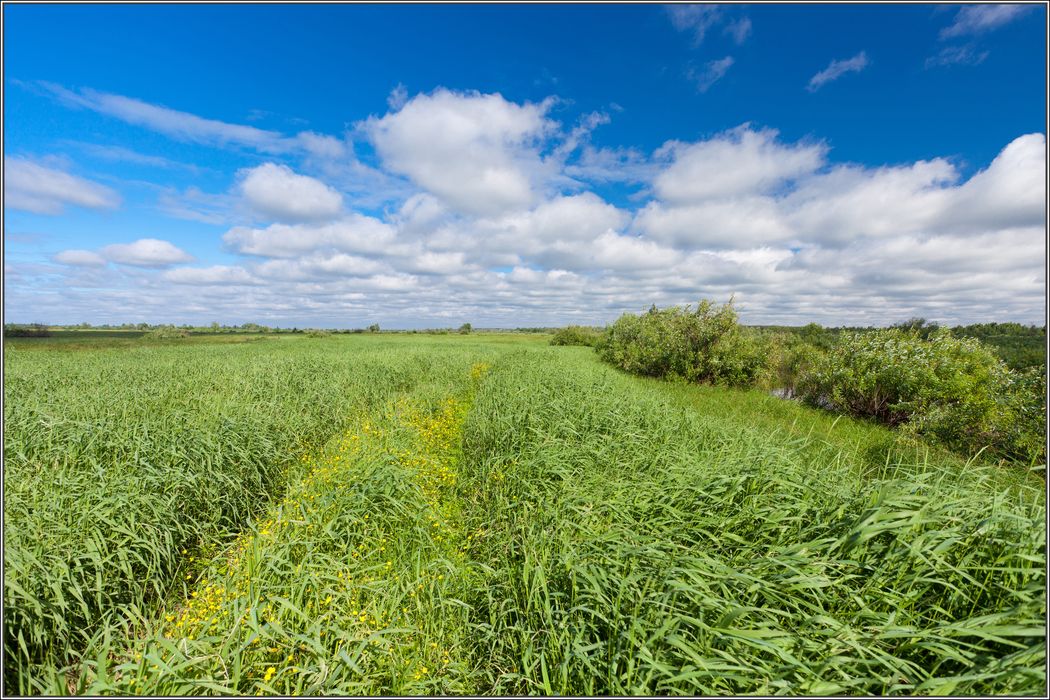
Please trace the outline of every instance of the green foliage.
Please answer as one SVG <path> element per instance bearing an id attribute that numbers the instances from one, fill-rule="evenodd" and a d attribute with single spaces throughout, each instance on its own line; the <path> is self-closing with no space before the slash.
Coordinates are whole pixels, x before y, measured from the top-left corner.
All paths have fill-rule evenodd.
<path id="1" fill-rule="evenodd" d="M 975 338 L 993 348 L 1012 370 L 1022 370 L 1034 367 L 1045 369 L 1047 344 L 1045 327 L 1026 326 L 1016 323 L 986 323 L 955 327 L 951 329 L 955 335 Z"/>
<path id="2" fill-rule="evenodd" d="M 472 331 L 472 325 L 469 323 L 464 323 L 459 327 L 458 332 L 464 335 L 470 334 Z"/>
<path id="3" fill-rule="evenodd" d="M 934 321 L 929 321 L 921 317 L 913 317 L 907 320 L 899 322 L 891 325 L 891 328 L 900 330 L 913 332 L 923 339 L 927 339 L 940 328 L 939 324 Z"/>
<path id="4" fill-rule="evenodd" d="M 768 372 L 763 383 L 767 389 L 777 389 L 783 397 L 792 397 L 796 394 L 799 379 L 810 371 L 826 352 L 823 336 L 815 339 L 819 345 L 809 340 L 814 335 L 797 333 L 776 333 L 766 338 L 766 347 Z"/>
<path id="5" fill-rule="evenodd" d="M 591 354 L 546 347 L 544 337 L 385 335 L 374 337 L 340 336 L 321 342 L 301 336 L 226 345 L 183 343 L 110 350 L 30 343 L 5 357 L 5 692 L 23 695 L 763 695 L 1037 695 L 1045 686 L 1046 543 L 1044 483 L 1026 472 L 959 460 L 874 423 L 835 416 L 755 391 L 649 381 L 612 370 Z M 1024 375 L 1016 391 L 1033 393 L 1041 378 Z"/>
<path id="6" fill-rule="evenodd" d="M 696 412 L 666 400 L 667 392 L 712 394 L 729 405 L 745 394 L 701 386 L 646 384 L 588 366 L 583 355 L 565 355 L 556 366 L 518 355 L 499 364 L 479 394 L 464 437 L 469 529 L 483 532 L 470 551 L 485 579 L 465 601 L 475 607 L 475 657 L 483 692 L 501 695 L 843 695 L 1039 693 L 1046 676 L 1043 653 L 1045 602 L 1045 507 L 1037 484 L 1007 497 L 996 480 L 1003 471 L 984 465 L 964 471 L 885 455 L 885 477 L 864 477 L 865 456 L 825 435 L 787 439 L 777 431 L 748 427 L 749 415 L 726 421 L 725 411 Z M 805 408 L 766 397 L 765 401 L 802 412 Z M 832 441 L 827 453 L 807 448 Z"/>
<path id="7" fill-rule="evenodd" d="M 602 336 L 602 332 L 594 328 L 577 325 L 570 325 L 556 331 L 550 341 L 550 345 L 557 346 L 588 346 L 592 347 L 598 344 Z"/>
<path id="8" fill-rule="evenodd" d="M 837 334 L 832 330 L 823 328 L 820 324 L 814 323 L 810 323 L 796 331 L 796 334 L 799 339 L 810 345 L 826 351 L 831 348 L 834 344 Z"/>
<path id="9" fill-rule="evenodd" d="M 1008 374 L 1007 383 L 1004 392 L 1008 421 L 998 448 L 1009 457 L 1031 464 L 1042 463 L 1045 471 L 1045 461 L 1047 406 L 1047 377 L 1045 367 L 1032 367 L 1022 370 L 1012 371 Z"/>
<path id="10" fill-rule="evenodd" d="M 369 325 L 367 329 L 369 333 L 378 333 L 380 330 L 380 326 L 378 323 L 374 323 L 370 325 Z"/>
<path id="11" fill-rule="evenodd" d="M 892 426 L 902 425 L 910 432 L 971 454 L 985 448 L 1006 456 L 1022 456 L 1028 462 L 1042 458 L 1042 449 L 1033 449 L 1038 435 L 1016 435 L 1023 423 L 1025 432 L 1034 429 L 1038 410 L 1031 404 L 1032 380 L 1016 377 L 990 350 L 974 339 L 956 338 L 947 330 L 934 330 L 923 340 L 922 330 L 893 328 L 874 332 L 844 335 L 834 349 L 813 365 L 800 380 L 800 393 L 813 405 L 827 405 L 855 416 L 869 417 Z"/>
<path id="12" fill-rule="evenodd" d="M 709 301 L 703 299 L 696 308 L 673 306 L 661 310 L 654 307 L 641 316 L 625 314 L 609 327 L 596 347 L 602 359 L 630 373 L 696 382 L 716 383 L 734 386 L 746 386 L 755 382 L 767 369 L 767 360 L 764 344 L 757 335 L 745 333 L 738 323 L 731 301 L 716 309 Z"/>
<path id="13" fill-rule="evenodd" d="M 345 360 L 345 346 L 302 338 L 289 343 L 268 341 L 250 344 L 164 344 L 128 353 L 120 350 L 32 349 L 5 355 L 4 476 L 4 607 L 5 691 L 39 694 L 32 680 L 39 669 L 61 666 L 107 625 L 148 611 L 184 583 L 190 556 L 228 541 L 285 486 L 285 472 L 307 451 L 322 445 L 357 412 L 424 379 L 440 383 L 450 367 L 463 369 L 468 357 L 375 346 L 357 352 L 353 364 Z"/>
<path id="14" fill-rule="evenodd" d="M 162 326 L 147 332 L 142 337 L 148 340 L 176 340 L 188 337 L 189 333 L 185 330 L 176 328 L 173 326 Z"/>
<path id="15" fill-rule="evenodd" d="M 315 338 L 324 338 L 329 337 L 332 335 L 329 331 L 321 329 L 309 329 L 306 334 L 308 337 Z"/>

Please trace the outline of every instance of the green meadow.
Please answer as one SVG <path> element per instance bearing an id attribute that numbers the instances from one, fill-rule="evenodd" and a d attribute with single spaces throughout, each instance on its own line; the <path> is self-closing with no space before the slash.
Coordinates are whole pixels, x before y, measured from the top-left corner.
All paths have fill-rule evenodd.
<path id="1" fill-rule="evenodd" d="M 8 694 L 254 695 L 465 694 L 792 694 L 1040 695 L 1046 684 L 1045 484 L 1041 473 L 977 456 L 968 458 L 883 426 L 773 397 L 767 392 L 634 377 L 601 362 L 592 347 L 549 345 L 549 334 L 254 335 L 160 339 L 92 335 L 8 340 L 4 355 L 4 691 Z"/>

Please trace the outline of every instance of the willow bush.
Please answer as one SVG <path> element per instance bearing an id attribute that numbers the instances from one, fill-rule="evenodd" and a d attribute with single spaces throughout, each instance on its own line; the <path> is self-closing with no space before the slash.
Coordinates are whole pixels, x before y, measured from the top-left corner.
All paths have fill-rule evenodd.
<path id="1" fill-rule="evenodd" d="M 926 340 L 913 330 L 894 328 L 865 333 L 844 335 L 829 353 L 817 360 L 801 377 L 799 392 L 808 403 L 826 405 L 850 415 L 871 418 L 971 454 L 987 447 L 999 455 L 1033 463 L 1045 458 L 1043 426 L 1045 379 L 1041 373 L 1015 374 L 990 349 L 973 339 L 953 337 L 946 329 L 933 332 Z"/>
<path id="2" fill-rule="evenodd" d="M 599 342 L 602 337 L 601 331 L 591 327 L 576 325 L 570 325 L 556 331 L 550 342 L 550 345 L 557 346 L 594 346 Z"/>
<path id="3" fill-rule="evenodd" d="M 762 341 L 746 332 L 739 324 L 731 301 L 717 308 L 709 301 L 703 300 L 694 308 L 689 305 L 658 309 L 654 306 L 643 315 L 625 314 L 610 326 L 596 347 L 602 359 L 630 373 L 688 381 L 746 387 L 756 382 L 768 370 L 768 354 Z"/>

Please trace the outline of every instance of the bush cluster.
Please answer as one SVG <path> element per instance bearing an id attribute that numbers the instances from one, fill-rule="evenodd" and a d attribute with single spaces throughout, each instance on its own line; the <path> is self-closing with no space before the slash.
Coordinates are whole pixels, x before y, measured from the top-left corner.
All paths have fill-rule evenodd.
<path id="1" fill-rule="evenodd" d="M 610 327 L 595 346 L 601 359 L 634 374 L 695 382 L 774 389 L 784 397 L 798 396 L 811 405 L 872 419 L 970 455 L 985 450 L 997 457 L 1035 465 L 1045 461 L 1046 375 L 1043 367 L 1012 371 L 993 348 L 916 318 L 888 329 L 830 334 L 813 323 L 795 333 L 750 331 L 739 326 L 731 301 L 718 308 L 705 299 L 695 307 L 652 308 L 643 315 L 625 314 Z"/>
<path id="2" fill-rule="evenodd" d="M 710 301 L 702 300 L 695 309 L 688 305 L 658 309 L 654 306 L 644 315 L 623 314 L 606 332 L 596 347 L 601 359 L 629 372 L 643 375 L 696 382 L 714 383 L 735 386 L 745 386 L 755 384 L 768 370 L 768 355 L 764 343 L 756 336 L 745 333 L 738 323 L 731 301 L 717 308 Z"/>
<path id="3" fill-rule="evenodd" d="M 576 325 L 570 325 L 556 331 L 550 342 L 550 345 L 557 346 L 594 346 L 598 343 L 602 336 L 601 332 L 594 328 Z"/>
<path id="4" fill-rule="evenodd" d="M 189 332 L 183 329 L 176 328 L 173 326 L 161 326 L 144 334 L 143 338 L 153 340 L 173 340 L 185 338 L 189 336 Z"/>
<path id="5" fill-rule="evenodd" d="M 785 398 L 792 398 L 797 395 L 799 381 L 822 359 L 832 344 L 819 344 L 811 342 L 803 333 L 777 333 L 765 339 L 768 370 L 761 388 L 774 389 Z"/>
<path id="6" fill-rule="evenodd" d="M 808 403 L 830 407 L 854 416 L 871 418 L 971 454 L 986 447 L 996 454 L 1032 463 L 1044 459 L 1045 376 L 1039 371 L 1013 373 L 991 350 L 974 339 L 954 337 L 948 330 L 936 330 L 924 337 L 917 329 L 894 328 L 843 336 L 831 351 L 817 358 L 799 377 L 798 392 Z"/>

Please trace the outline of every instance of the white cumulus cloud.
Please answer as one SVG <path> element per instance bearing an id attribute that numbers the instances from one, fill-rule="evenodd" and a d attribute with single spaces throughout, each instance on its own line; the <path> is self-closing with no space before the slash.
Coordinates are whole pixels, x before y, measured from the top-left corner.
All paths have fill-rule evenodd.
<path id="1" fill-rule="evenodd" d="M 439 89 L 430 94 L 419 94 L 404 104 L 400 110 L 367 121 L 363 127 L 373 141 L 385 167 L 405 176 L 458 211 L 473 215 L 490 215 L 530 205 L 536 201 L 545 180 L 552 175 L 534 146 L 554 127 L 545 115 L 549 105 L 510 102 L 498 94 L 460 93 Z"/>
<path id="2" fill-rule="evenodd" d="M 52 259 L 56 262 L 66 265 L 81 267 L 101 267 L 107 265 L 107 260 L 97 253 L 92 251 L 79 249 L 68 249 L 60 252 L 54 255 Z"/>
<path id="3" fill-rule="evenodd" d="M 679 246 L 724 248 L 790 242 L 838 248 L 860 237 L 882 237 L 905 234 L 927 236 L 1039 225 L 1045 215 L 1045 139 L 1041 133 L 1022 136 L 1007 145 L 988 167 L 961 183 L 958 168 L 945 158 L 875 168 L 849 164 L 827 165 L 824 146 L 780 144 L 773 132 L 742 131 L 735 140 L 720 137 L 691 144 L 674 143 L 669 147 L 674 159 L 654 181 L 656 199 L 637 211 L 633 227 L 660 241 Z"/>
<path id="4" fill-rule="evenodd" d="M 919 161 L 911 165 L 870 168 L 848 165 L 836 166 L 827 172 L 800 182 L 795 190 L 779 202 L 778 206 L 793 230 L 794 237 L 802 241 L 837 246 L 861 236 L 883 236 L 896 233 L 928 230 L 943 216 L 951 198 L 951 191 L 945 187 L 957 179 L 956 169 L 946 159 L 937 159 L 930 161 Z"/>
<path id="5" fill-rule="evenodd" d="M 162 275 L 162 279 L 177 284 L 200 286 L 211 285 L 248 285 L 261 283 L 243 267 L 217 265 L 204 268 L 182 268 L 165 271 Z"/>
<path id="6" fill-rule="evenodd" d="M 827 149 L 822 144 L 804 144 L 786 145 L 777 141 L 778 132 L 770 129 L 756 130 L 745 125 L 708 139 L 690 144 L 674 141 L 664 145 L 659 153 L 672 159 L 671 165 L 655 177 L 653 187 L 658 197 L 665 201 L 679 203 L 696 202 L 719 197 L 759 194 L 774 189 L 785 181 L 813 171 L 821 166 Z"/>
<path id="7" fill-rule="evenodd" d="M 795 231 L 788 223 L 776 200 L 765 196 L 749 195 L 682 205 L 670 205 L 660 202 L 650 202 L 636 214 L 636 227 L 656 240 L 678 248 L 692 249 L 703 248 L 723 249 L 729 247 L 742 247 L 783 242 L 793 237 Z"/>
<path id="8" fill-rule="evenodd" d="M 945 226 L 955 230 L 982 230 L 1012 227 L 1030 227 L 1042 225 L 1046 216 L 1046 192 L 1047 176 L 1045 135 L 1037 133 L 1020 136 L 1006 146 L 987 168 L 977 173 L 958 189 L 945 216 Z"/>
<path id="9" fill-rule="evenodd" d="M 746 125 L 691 141 L 670 140 L 654 151 L 591 141 L 592 130 L 618 118 L 615 106 L 589 106 L 564 126 L 551 120 L 554 101 L 516 103 L 497 95 L 439 89 L 419 96 L 396 91 L 387 114 L 360 122 L 350 134 L 371 140 L 368 166 L 355 159 L 353 139 L 310 132 L 289 136 L 192 122 L 181 132 L 166 122 L 170 115 L 143 109 L 150 127 L 185 140 L 243 145 L 281 155 L 246 170 L 216 195 L 191 187 L 155 187 L 161 208 L 175 216 L 226 226 L 221 243 L 236 262 L 172 268 L 194 259 L 172 242 L 150 239 L 46 255 L 44 262 L 5 261 L 8 308 L 54 311 L 53 321 L 125 321 L 128 307 L 149 321 L 258 321 L 287 325 L 484 325 L 518 326 L 609 322 L 622 312 L 734 295 L 746 323 L 886 323 L 917 315 L 945 322 L 1012 319 L 1038 322 L 1045 310 L 1045 135 L 1027 133 L 1005 144 L 997 157 L 972 169 L 949 155 L 874 164 L 843 162 L 818 139 L 786 140 L 773 129 Z M 30 164 L 67 176 L 69 167 L 51 159 Z M 105 196 L 92 200 L 51 202 L 45 208 L 113 202 Z M 164 164 L 122 151 L 105 154 L 160 167 Z M 632 183 L 631 189 L 590 187 L 591 183 Z M 705 12 L 689 11 L 697 29 Z M 70 99 L 96 99 L 77 92 Z"/>
<path id="10" fill-rule="evenodd" d="M 254 168 L 243 170 L 239 173 L 240 181 L 238 187 L 246 202 L 253 211 L 270 219 L 283 222 L 323 221 L 337 218 L 341 212 L 343 203 L 342 197 L 337 191 L 316 179 L 296 173 L 286 166 L 273 163 L 265 163 Z"/>
<path id="11" fill-rule="evenodd" d="M 114 244 L 106 246 L 100 250 L 101 255 L 110 261 L 125 265 L 152 268 L 166 267 L 171 265 L 193 261 L 194 257 L 167 241 L 149 238 L 145 238 L 126 244 Z"/>
<path id="12" fill-rule="evenodd" d="M 223 235 L 223 243 L 234 252 L 255 256 L 279 258 L 293 258 L 306 253 L 319 250 L 353 253 L 374 254 L 389 251 L 396 238 L 396 232 L 393 227 L 375 218 L 353 213 L 337 221 L 320 224 L 274 224 L 265 228 L 235 227 Z"/>

